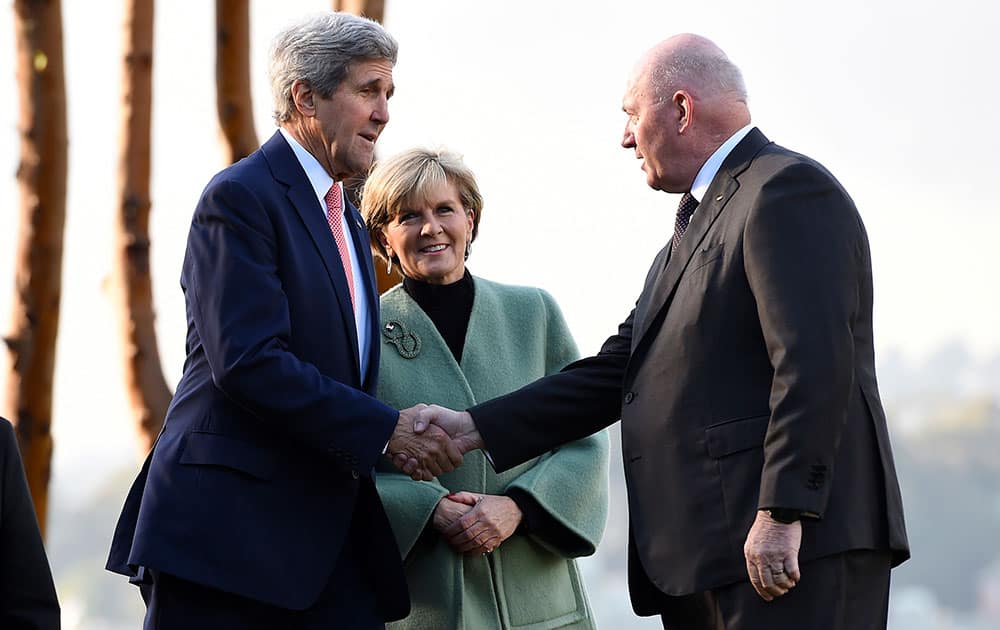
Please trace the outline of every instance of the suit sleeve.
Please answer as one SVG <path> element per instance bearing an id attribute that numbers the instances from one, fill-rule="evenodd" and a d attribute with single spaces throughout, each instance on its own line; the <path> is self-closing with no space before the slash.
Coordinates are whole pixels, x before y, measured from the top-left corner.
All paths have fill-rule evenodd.
<path id="1" fill-rule="evenodd" d="M 630 350 L 634 309 L 614 334 L 608 338 L 597 355 L 575 361 L 557 373 L 546 376 L 511 393 L 475 406 L 469 410 L 485 443 L 495 469 L 501 472 L 563 444 L 592 434 L 616 422 L 620 417 L 622 384 Z"/>
<path id="2" fill-rule="evenodd" d="M 543 545 L 567 558 L 593 554 L 603 534 L 607 517 L 608 495 L 608 436 L 602 431 L 572 442 L 541 456 L 536 463 L 508 485 L 505 493 L 516 501 L 530 521 L 527 533 Z M 577 347 L 555 301 L 545 291 L 541 293 L 546 312 L 546 374 L 555 373 L 578 356 Z"/>
<path id="3" fill-rule="evenodd" d="M 355 454 L 360 470 L 373 468 L 394 428 L 399 413 L 365 393 L 322 374 L 314 365 L 303 361 L 288 350 L 291 328 L 288 303 L 277 272 L 277 244 L 267 212 L 257 197 L 238 181 L 226 180 L 209 185 L 195 214 L 188 242 L 186 289 L 193 306 L 193 318 L 217 387 L 256 418 L 310 448 L 328 452 L 339 450 Z"/>
<path id="4" fill-rule="evenodd" d="M 60 611 L 50 570 L 12 427 L 6 420 L 0 419 L 0 468 L 2 487 L 0 494 L 0 579 L 0 628 L 59 628 Z"/>
<path id="5" fill-rule="evenodd" d="M 763 186 L 757 204 L 749 213 L 744 236 L 745 271 L 756 301 L 761 328 L 773 370 L 770 404 L 771 416 L 765 442 L 759 506 L 790 508 L 822 516 L 828 499 L 835 458 L 847 417 L 848 401 L 853 381 L 853 327 L 859 307 L 859 274 L 863 273 L 863 238 L 859 217 L 849 196 L 830 175 L 815 165 L 801 162 L 782 171 Z"/>

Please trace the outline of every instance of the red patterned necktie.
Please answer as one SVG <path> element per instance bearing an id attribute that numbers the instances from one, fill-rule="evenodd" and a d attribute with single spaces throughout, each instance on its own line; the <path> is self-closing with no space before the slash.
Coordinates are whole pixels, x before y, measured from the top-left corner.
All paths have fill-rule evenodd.
<path id="1" fill-rule="evenodd" d="M 336 181 L 326 195 L 325 200 L 327 208 L 327 220 L 338 249 L 345 273 L 352 303 L 352 309 L 356 309 L 354 281 L 350 255 L 348 248 L 342 220 L 343 208 L 342 194 L 340 186 Z"/>
<path id="2" fill-rule="evenodd" d="M 672 243 L 673 250 L 676 250 L 689 224 L 690 220 L 698 205 L 697 199 L 692 196 L 690 192 L 686 192 L 682 197 L 679 204 L 676 216 L 674 233 Z"/>

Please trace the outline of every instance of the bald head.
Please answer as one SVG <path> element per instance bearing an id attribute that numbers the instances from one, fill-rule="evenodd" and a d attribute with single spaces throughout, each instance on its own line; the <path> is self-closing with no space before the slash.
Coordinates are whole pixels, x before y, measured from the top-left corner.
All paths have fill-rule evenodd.
<path id="1" fill-rule="evenodd" d="M 622 104 L 628 120 L 622 142 L 622 147 L 634 149 L 637 157 L 642 160 L 648 183 L 653 188 L 670 192 L 688 191 L 700 168 L 716 149 L 737 131 L 750 122 L 745 85 L 739 70 L 718 46 L 706 38 L 691 34 L 680 34 L 665 40 L 646 52 L 635 66 Z"/>
<path id="2" fill-rule="evenodd" d="M 716 44 L 703 36 L 687 33 L 674 36 L 661 42 L 645 53 L 636 66 L 634 78 L 648 81 L 648 86 L 659 99 L 669 99 L 677 90 L 684 90 L 700 101 L 729 105 L 732 110 L 746 110 L 747 92 L 743 78 L 739 69 Z"/>

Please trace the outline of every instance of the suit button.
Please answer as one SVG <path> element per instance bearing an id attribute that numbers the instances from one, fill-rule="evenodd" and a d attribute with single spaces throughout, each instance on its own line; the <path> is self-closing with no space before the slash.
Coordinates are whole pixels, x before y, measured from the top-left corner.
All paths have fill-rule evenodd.
<path id="1" fill-rule="evenodd" d="M 625 394 L 624 400 L 625 404 L 630 404 L 633 400 L 635 396 L 636 395 L 632 392 L 630 391 Z"/>
<path id="2" fill-rule="evenodd" d="M 359 479 L 359 474 L 357 470 L 352 470 L 351 473 L 352 478 L 355 480 Z"/>

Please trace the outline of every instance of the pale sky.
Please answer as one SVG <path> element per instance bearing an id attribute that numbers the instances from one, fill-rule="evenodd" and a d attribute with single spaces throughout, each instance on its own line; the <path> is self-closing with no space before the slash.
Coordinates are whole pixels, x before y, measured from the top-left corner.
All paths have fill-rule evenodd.
<path id="1" fill-rule="evenodd" d="M 745 72 L 754 121 L 772 140 L 824 162 L 852 194 L 869 229 L 875 272 L 877 349 L 920 359 L 948 340 L 964 340 L 980 357 L 1000 351 L 1000 289 L 993 272 L 1000 267 L 1000 216 L 992 182 L 1000 165 L 992 150 L 1000 141 L 995 115 L 1000 96 L 994 65 L 1000 57 L 996 19 L 980 0 L 948 2 L 847 0 L 822 6 L 794 0 L 670 3 L 659 0 L 602 2 L 490 2 L 387 0 L 386 25 L 401 43 L 390 122 L 378 145 L 382 155 L 418 144 L 447 146 L 461 152 L 478 176 L 486 201 L 480 234 L 469 263 L 472 273 L 496 280 L 544 287 L 558 299 L 583 352 L 594 352 L 634 304 L 652 256 L 670 236 L 677 198 L 649 190 L 634 154 L 619 147 L 624 118 L 620 110 L 625 79 L 640 53 L 676 32 L 693 31 L 714 39 Z M 56 446 L 54 475 L 92 475 L 127 464 L 134 457 L 114 314 L 104 283 L 110 274 L 120 95 L 121 2 L 66 0 L 64 12 L 70 143 L 70 173 L 54 426 Z M 183 362 L 184 308 L 178 280 L 188 223 L 199 192 L 221 164 L 214 99 L 214 3 L 201 0 L 157 2 L 152 213 L 153 268 L 160 349 L 168 384 L 175 385 Z M 18 159 L 17 110 L 11 10 L 0 10 L 0 174 L 0 324 L 9 322 L 18 198 L 14 175 Z M 260 141 L 272 134 L 265 59 L 269 39 L 291 17 L 330 6 L 327 1 L 252 2 L 254 104 Z"/>

